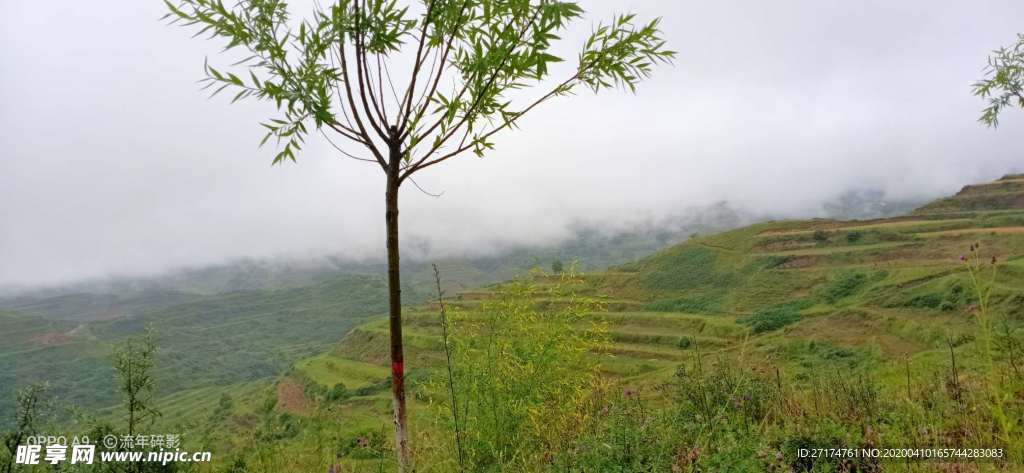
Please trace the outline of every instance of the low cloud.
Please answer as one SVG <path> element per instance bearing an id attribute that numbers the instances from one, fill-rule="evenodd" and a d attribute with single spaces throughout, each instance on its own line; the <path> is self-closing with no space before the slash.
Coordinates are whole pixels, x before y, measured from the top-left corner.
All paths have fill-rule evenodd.
<path id="1" fill-rule="evenodd" d="M 671 46 L 680 52 L 674 67 L 662 67 L 637 93 L 589 94 L 558 100 L 522 122 L 522 129 L 500 137 L 497 150 L 482 159 L 468 156 L 422 174 L 417 183 L 444 196 L 434 199 L 410 187 L 403 191 L 402 230 L 407 241 L 439 253 L 482 252 L 512 244 L 539 244 L 564 238 L 575 224 L 624 227 L 721 201 L 758 214 L 793 216 L 820 214 L 823 203 L 852 190 L 877 189 L 894 199 L 930 199 L 1022 167 L 1024 113 L 1008 113 L 999 130 L 986 129 L 975 121 L 982 103 L 969 93 L 989 50 L 1014 40 L 1024 8 L 1020 2 L 824 2 L 807 0 L 778 2 L 614 1 L 586 2 L 593 22 L 625 8 L 661 17 Z M 0 38 L 11 46 L 0 51 L 0 137 L 0 284 L 41 284 L 114 274 L 149 274 L 175 267 L 216 263 L 244 257 L 304 258 L 327 254 L 366 259 L 383 253 L 383 181 L 378 169 L 340 158 L 325 142 L 310 145 L 297 165 L 269 166 L 273 150 L 256 148 L 262 132 L 256 123 L 273 112 L 264 104 L 208 100 L 196 88 L 204 55 L 216 58 L 217 43 L 188 39 L 186 32 L 160 24 L 161 2 L 13 2 L 0 20 Z M 587 22 L 566 36 L 574 46 L 591 25 Z"/>

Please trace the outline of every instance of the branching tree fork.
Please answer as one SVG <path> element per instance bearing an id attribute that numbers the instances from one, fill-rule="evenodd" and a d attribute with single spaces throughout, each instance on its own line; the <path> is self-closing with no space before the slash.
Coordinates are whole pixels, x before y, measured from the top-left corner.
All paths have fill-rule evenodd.
<path id="1" fill-rule="evenodd" d="M 563 61 L 551 48 L 569 24 L 584 14 L 577 2 L 546 0 L 423 0 L 413 5 L 399 5 L 396 0 L 341 0 L 329 6 L 317 5 L 309 19 L 292 20 L 287 4 L 279 0 L 241 0 L 229 7 L 219 0 L 165 0 L 170 22 L 198 28 L 197 34 L 226 39 L 226 49 L 242 49 L 247 57 L 233 65 L 234 72 L 205 63 L 205 84 L 214 94 L 233 88 L 235 101 L 250 98 L 272 101 L 281 115 L 262 124 L 267 130 L 263 143 L 275 138 L 279 147 L 273 163 L 294 160 L 312 130 L 321 134 L 345 157 L 381 166 L 385 179 L 385 213 L 396 446 L 400 470 L 409 466 L 405 400 L 399 262 L 399 189 L 418 172 L 470 152 L 480 156 L 493 147 L 493 135 L 516 126 L 520 117 L 555 97 L 567 95 L 584 86 L 596 91 L 616 87 L 634 90 L 656 64 L 670 61 L 674 56 L 661 37 L 658 20 L 640 23 L 629 13 L 594 27 L 579 53 L 576 65 L 559 81 L 550 79 L 549 65 Z M 551 87 L 545 92 L 523 100 L 531 87 Z"/>

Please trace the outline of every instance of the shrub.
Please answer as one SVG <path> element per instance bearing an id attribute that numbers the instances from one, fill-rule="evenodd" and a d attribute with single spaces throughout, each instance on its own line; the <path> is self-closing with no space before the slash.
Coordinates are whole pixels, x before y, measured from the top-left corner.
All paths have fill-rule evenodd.
<path id="1" fill-rule="evenodd" d="M 347 388 L 345 387 L 343 383 L 337 383 L 327 392 L 326 397 L 327 401 L 331 402 L 344 400 L 350 398 L 351 394 Z"/>
<path id="2" fill-rule="evenodd" d="M 616 396 L 610 396 L 597 414 L 594 429 L 583 436 L 573 450 L 553 458 L 550 471 L 582 473 L 599 472 L 657 472 L 682 471 L 675 468 L 683 465 L 675 451 L 679 448 L 671 417 L 659 411 L 652 411 L 635 391 L 625 389 Z"/>
<path id="3" fill-rule="evenodd" d="M 263 424 L 255 433 L 255 438 L 262 442 L 274 442 L 293 438 L 300 434 L 301 429 L 298 419 L 289 413 L 280 413 L 275 415 L 271 414 L 266 417 Z"/>
<path id="4" fill-rule="evenodd" d="M 753 315 L 737 320 L 741 323 L 750 326 L 754 333 L 761 333 L 776 330 L 799 321 L 802 317 L 800 311 L 813 305 L 813 301 L 806 299 L 802 299 L 795 301 L 781 304 L 758 310 Z"/>
<path id="5" fill-rule="evenodd" d="M 646 310 L 666 312 L 686 312 L 709 313 L 716 313 L 722 311 L 722 294 L 704 294 L 700 295 L 670 299 L 665 299 L 652 302 L 646 306 Z"/>
<path id="6" fill-rule="evenodd" d="M 824 243 L 828 241 L 830 236 L 828 232 L 824 230 L 820 229 L 819 230 L 815 230 L 813 234 L 813 238 L 816 242 L 820 243 Z"/>
<path id="7" fill-rule="evenodd" d="M 955 311 L 972 304 L 977 304 L 977 298 L 964 288 L 961 282 L 957 282 L 947 289 L 943 288 L 936 289 L 931 292 L 915 295 L 907 299 L 897 301 L 895 305 L 899 306 L 923 309 L 935 309 L 943 311 Z"/>
<path id="8" fill-rule="evenodd" d="M 870 351 L 861 348 L 836 345 L 826 341 L 806 340 L 794 340 L 785 344 L 780 351 L 785 360 L 792 362 L 801 368 L 800 373 L 815 375 L 816 371 L 826 367 L 830 369 L 845 369 L 850 371 L 868 366 L 875 359 Z"/>
<path id="9" fill-rule="evenodd" d="M 906 305 L 909 307 L 918 308 L 927 308 L 934 309 L 938 308 L 942 305 L 943 301 L 942 295 L 934 293 L 929 293 L 916 296 L 909 300 Z"/>
<path id="10" fill-rule="evenodd" d="M 352 396 L 368 396 L 385 390 L 391 387 L 391 378 L 387 378 L 376 382 L 362 386 L 352 391 Z M 406 377 L 407 385 L 409 380 L 408 374 Z"/>
<path id="11" fill-rule="evenodd" d="M 676 390 L 678 415 L 684 420 L 700 422 L 714 422 L 724 418 L 740 422 L 745 430 L 760 423 L 768 413 L 771 399 L 772 389 L 767 381 L 735 366 L 735 364 L 721 358 L 705 372 L 700 363 L 679 368 L 676 373 Z"/>
<path id="12" fill-rule="evenodd" d="M 362 460 L 379 459 L 386 448 L 387 443 L 381 432 L 376 430 L 365 430 L 356 434 L 347 436 L 340 441 L 340 445 L 338 449 L 338 456 Z"/>
<path id="13" fill-rule="evenodd" d="M 591 354 L 606 347 L 608 339 L 603 326 L 587 322 L 588 315 L 598 307 L 596 301 L 576 295 L 571 288 L 580 281 L 568 270 L 554 287 L 543 287 L 527 281 L 517 281 L 500 287 L 495 297 L 473 312 L 456 312 L 449 314 L 449 329 L 455 396 L 459 414 L 459 425 L 453 426 L 465 449 L 465 471 L 524 471 L 545 461 L 544 456 L 568 451 L 581 431 L 581 424 L 594 416 L 594 403 L 603 382 L 599 376 L 598 363 Z M 443 411 L 450 419 L 451 405 L 447 374 L 445 370 L 430 386 L 434 398 L 444 399 Z M 539 300 L 559 302 L 542 305 Z"/>
<path id="14" fill-rule="evenodd" d="M 840 273 L 822 290 L 821 295 L 826 302 L 833 304 L 858 292 L 869 280 L 867 273 L 853 271 Z"/>

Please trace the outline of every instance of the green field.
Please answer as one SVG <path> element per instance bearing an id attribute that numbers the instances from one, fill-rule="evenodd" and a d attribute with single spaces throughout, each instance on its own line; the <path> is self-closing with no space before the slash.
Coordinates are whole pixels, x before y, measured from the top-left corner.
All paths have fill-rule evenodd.
<path id="1" fill-rule="evenodd" d="M 347 359 L 328 353 L 306 359 L 296 364 L 297 370 L 307 376 L 314 382 L 325 387 L 332 387 L 340 383 L 348 388 L 358 388 L 385 380 L 390 374 L 386 368 L 377 364 L 367 363 Z"/>

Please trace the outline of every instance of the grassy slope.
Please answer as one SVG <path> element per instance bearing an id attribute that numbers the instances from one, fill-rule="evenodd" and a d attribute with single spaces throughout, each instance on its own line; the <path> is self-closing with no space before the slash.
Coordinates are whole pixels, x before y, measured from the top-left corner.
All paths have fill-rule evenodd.
<path id="1" fill-rule="evenodd" d="M 970 186 L 955 197 L 941 200 L 905 217 L 865 221 L 812 220 L 768 222 L 685 242 L 628 265 L 586 276 L 587 291 L 605 298 L 607 311 L 595 315 L 608 323 L 614 343 L 611 353 L 600 353 L 605 371 L 631 387 L 653 386 L 668 378 L 682 360 L 693 359 L 698 348 L 703 355 L 737 358 L 755 366 L 778 367 L 785 380 L 796 383 L 815 372 L 867 373 L 891 388 L 901 387 L 907 362 L 917 372 L 943 368 L 949 357 L 947 341 L 959 343 L 976 330 L 969 314 L 969 287 L 959 258 L 973 242 L 982 242 L 982 253 L 999 257 L 1000 278 L 992 300 L 998 311 L 1019 323 L 1024 316 L 1024 202 L 1015 195 L 1023 179 L 1013 175 L 989 186 Z M 366 363 L 380 366 L 377 376 L 384 380 L 387 362 L 387 327 L 383 320 L 374 320 L 351 330 L 331 352 L 297 364 L 298 370 L 324 386 L 353 378 L 365 381 Z M 429 306 L 406 311 L 407 364 L 415 375 L 442 366 L 436 311 Z M 334 412 L 341 426 L 350 420 L 357 430 L 386 424 L 390 405 L 378 394 L 365 398 L 358 397 Z M 792 305 L 800 320 L 780 328 L 755 334 L 744 320 L 767 310 Z M 470 309 L 489 295 L 487 290 L 462 292 L 450 303 Z M 969 374 L 977 362 L 965 350 L 959 362 Z M 975 197 L 979 188 L 985 189 L 989 206 L 980 211 Z M 418 409 L 422 427 L 428 426 L 425 405 L 414 404 L 414 414 Z M 327 378 L 319 367 L 324 359 L 332 359 L 333 370 Z"/>
<path id="2" fill-rule="evenodd" d="M 266 385 L 294 362 L 324 351 L 353 326 L 385 310 L 386 286 L 381 278 L 357 275 L 340 275 L 316 284 L 299 288 L 254 290 L 200 297 L 191 302 L 147 311 L 135 317 L 82 323 L 8 314 L 0 316 L 0 412 L 8 412 L 15 388 L 27 383 L 48 381 L 58 398 L 91 409 L 102 409 L 118 402 L 110 359 L 111 345 L 125 337 L 139 334 L 147 324 L 155 329 L 159 351 L 157 357 L 158 396 L 168 398 L 158 406 L 172 412 L 179 412 L 177 400 L 186 392 L 201 389 L 222 389 L 229 386 L 249 387 L 248 383 L 262 379 Z"/>

